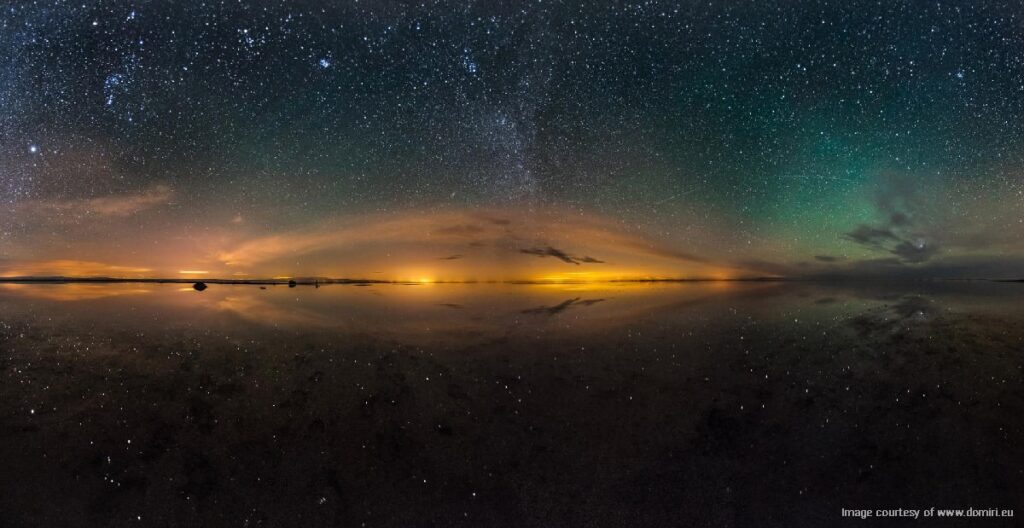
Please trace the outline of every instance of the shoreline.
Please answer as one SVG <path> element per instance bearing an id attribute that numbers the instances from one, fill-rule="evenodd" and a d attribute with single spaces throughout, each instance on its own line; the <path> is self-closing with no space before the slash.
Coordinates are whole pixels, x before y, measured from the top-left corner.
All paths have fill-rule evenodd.
<path id="1" fill-rule="evenodd" d="M 194 284 L 198 283 L 226 285 L 315 285 L 338 284 L 361 285 L 377 284 L 388 285 L 465 284 L 553 285 L 572 284 L 660 283 L 748 282 L 837 283 L 870 283 L 901 282 L 908 283 L 931 282 L 977 282 L 1024 283 L 1024 279 L 992 278 L 929 278 L 907 279 L 875 278 L 797 277 L 757 277 L 724 279 L 712 278 L 636 279 L 550 281 L 546 280 L 446 281 L 398 281 L 374 279 L 326 278 L 252 279 L 225 279 L 221 278 L 201 279 L 177 278 L 126 278 L 104 277 L 0 277 L 0 284 L 66 284 L 81 283 L 104 284 L 129 283 L 164 284 Z"/>

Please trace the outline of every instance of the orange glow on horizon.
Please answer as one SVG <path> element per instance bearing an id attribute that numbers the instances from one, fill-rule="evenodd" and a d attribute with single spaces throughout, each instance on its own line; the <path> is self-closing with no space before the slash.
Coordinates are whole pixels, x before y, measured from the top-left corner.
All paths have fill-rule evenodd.
<path id="1" fill-rule="evenodd" d="M 140 267 L 123 265 L 139 258 L 123 246 L 104 254 L 103 262 L 79 260 L 53 260 L 7 261 L 0 266 L 0 276 L 149 278 L 270 279 L 282 281 L 321 277 L 356 280 L 380 280 L 425 284 L 451 282 L 541 282 L 562 283 L 685 279 L 726 280 L 760 273 L 728 264 L 734 257 L 706 251 L 691 253 L 691 247 L 700 247 L 702 239 L 717 240 L 714 232 L 703 233 L 682 245 L 624 229 L 615 219 L 595 214 L 564 216 L 560 210 L 544 209 L 527 212 L 498 207 L 485 209 L 414 210 L 395 215 L 334 216 L 311 224 L 269 234 L 237 233 L 197 238 L 144 257 Z"/>
<path id="2" fill-rule="evenodd" d="M 150 268 L 116 265 L 100 262 L 69 259 L 58 259 L 45 261 L 33 261 L 20 264 L 18 268 L 4 270 L 0 276 L 5 278 L 34 276 L 39 277 L 51 276 L 74 277 L 100 277 L 125 278 L 141 278 L 154 272 Z"/>
<path id="3" fill-rule="evenodd" d="M 661 280 L 669 278 L 667 276 L 655 275 L 636 270 L 630 271 L 590 271 L 551 273 L 545 274 L 530 280 L 533 282 L 548 283 L 575 283 L 598 282 L 624 281 L 639 280 Z"/>

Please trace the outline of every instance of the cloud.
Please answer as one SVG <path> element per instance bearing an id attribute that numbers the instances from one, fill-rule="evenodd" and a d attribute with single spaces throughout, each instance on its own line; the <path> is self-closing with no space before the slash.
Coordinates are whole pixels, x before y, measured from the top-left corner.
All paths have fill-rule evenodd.
<path id="1" fill-rule="evenodd" d="M 129 216 L 151 208 L 167 204 L 175 195 L 169 187 L 162 185 L 158 185 L 140 193 L 96 198 L 85 200 L 84 204 L 87 210 L 102 216 Z"/>
<path id="2" fill-rule="evenodd" d="M 562 251 L 549 246 L 548 248 L 534 249 L 520 249 L 521 253 L 533 255 L 541 257 L 553 257 L 567 263 L 579 265 L 579 263 L 572 257 Z"/>
<path id="3" fill-rule="evenodd" d="M 918 263 L 927 261 L 935 255 L 938 251 L 938 247 L 934 244 L 930 245 L 923 239 L 918 239 L 914 241 L 901 241 L 889 251 L 893 254 L 896 255 L 903 261 L 909 263 Z"/>
<path id="4" fill-rule="evenodd" d="M 925 234 L 927 226 L 919 225 L 915 218 L 928 217 L 930 212 L 918 195 L 917 188 L 908 179 L 894 177 L 885 180 L 875 199 L 875 205 L 884 220 L 876 224 L 859 224 L 852 230 L 844 234 L 845 238 L 872 250 L 887 252 L 897 257 L 902 264 L 917 264 L 927 261 L 940 253 L 941 246 L 936 239 Z"/>
<path id="5" fill-rule="evenodd" d="M 851 231 L 845 234 L 845 237 L 850 240 L 866 246 L 882 249 L 886 243 L 901 240 L 889 228 L 878 228 L 863 224 L 861 224 Z"/>
<path id="6" fill-rule="evenodd" d="M 448 235 L 466 237 L 470 237 L 482 234 L 487 232 L 487 228 L 479 225 L 465 224 L 459 224 L 461 225 L 444 226 L 436 228 L 433 232 L 438 235 Z"/>
<path id="7" fill-rule="evenodd" d="M 548 246 L 543 248 L 520 249 L 520 253 L 538 256 L 539 257 L 553 257 L 564 262 L 577 265 L 581 263 L 603 263 L 605 262 L 589 256 L 579 257 L 571 255 L 561 250 Z"/>
<path id="8" fill-rule="evenodd" d="M 861 224 L 852 231 L 845 234 L 846 238 L 873 250 L 885 251 L 897 256 L 902 263 L 915 264 L 927 261 L 939 253 L 939 246 L 934 242 L 929 243 L 928 239 L 922 235 L 897 233 L 891 224 L 889 227 L 877 227 Z"/>
<path id="9" fill-rule="evenodd" d="M 172 200 L 175 194 L 171 188 L 165 185 L 157 185 L 139 192 L 69 200 L 45 200 L 25 202 L 22 213 L 35 214 L 50 219 L 60 219 L 66 217 L 70 219 L 86 216 L 91 216 L 113 218 L 128 217 L 153 208 L 167 204 Z"/>
<path id="10" fill-rule="evenodd" d="M 491 276 L 520 278 L 541 268 L 536 265 L 509 261 L 509 253 L 524 254 L 574 265 L 608 264 L 602 272 L 617 274 L 622 271 L 673 276 L 693 275 L 710 266 L 707 259 L 679 251 L 669 244 L 625 229 L 612 219 L 590 214 L 565 215 L 564 211 L 539 209 L 524 211 L 495 208 L 466 210 L 408 211 L 397 214 L 330 218 L 300 229 L 238 240 L 212 255 L 212 259 L 234 269 L 295 269 L 296 265 L 307 267 L 311 272 L 326 273 L 339 268 L 345 273 L 361 273 L 357 270 L 388 268 L 391 275 L 401 268 L 411 273 L 429 273 L 430 263 L 440 260 L 453 262 L 442 273 L 449 276 L 472 277 Z M 472 255 L 474 266 L 457 264 Z M 570 244 L 580 252 L 560 249 Z M 615 266 L 610 265 L 605 257 L 614 257 Z M 711 233 L 699 232 L 701 236 L 711 237 Z M 443 250 L 448 256 L 435 256 Z M 601 259 L 592 255 L 599 250 Z M 720 262 L 718 269 L 729 266 Z"/>
<path id="11" fill-rule="evenodd" d="M 840 257 L 831 256 L 827 255 L 817 255 L 813 258 L 821 262 L 832 263 L 842 260 Z"/>

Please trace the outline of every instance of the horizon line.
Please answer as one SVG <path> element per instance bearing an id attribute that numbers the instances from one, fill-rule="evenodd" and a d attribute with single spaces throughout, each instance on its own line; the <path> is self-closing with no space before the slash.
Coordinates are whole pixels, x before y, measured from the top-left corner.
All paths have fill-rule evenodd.
<path id="1" fill-rule="evenodd" d="M 788 280 L 784 277 L 760 276 L 728 278 L 698 277 L 690 278 L 648 278 L 626 279 L 512 279 L 490 280 L 409 280 L 319 277 L 260 278 L 242 279 L 231 278 L 139 277 L 119 277 L 97 276 L 71 277 L 59 276 L 22 276 L 0 277 L 0 283 L 34 282 L 47 283 L 69 283 L 80 282 L 105 283 L 187 283 L 277 285 L 294 283 L 298 285 L 333 284 L 548 284 L 581 283 L 644 282 L 696 282 L 719 281 L 767 281 Z"/>
<path id="2" fill-rule="evenodd" d="M 133 278 L 98 276 L 80 277 L 52 276 L 14 276 L 0 278 L 0 283 L 138 283 L 193 284 L 199 283 L 233 285 L 296 285 L 345 284 L 383 284 L 406 285 L 445 284 L 589 284 L 612 283 L 670 283 L 693 282 L 809 282 L 876 281 L 896 280 L 909 282 L 952 281 L 1024 282 L 1024 278 L 967 278 L 933 277 L 907 278 L 864 276 L 809 276 L 805 277 L 763 276 L 724 278 L 707 277 L 677 278 L 597 279 L 569 279 L 563 280 L 541 279 L 471 280 L 402 280 L 312 277 L 244 279 L 202 278 Z"/>

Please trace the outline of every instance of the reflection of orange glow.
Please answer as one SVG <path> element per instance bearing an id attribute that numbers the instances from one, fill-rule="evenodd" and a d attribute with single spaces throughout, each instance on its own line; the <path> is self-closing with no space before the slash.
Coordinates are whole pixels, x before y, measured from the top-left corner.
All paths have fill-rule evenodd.
<path id="1" fill-rule="evenodd" d="M 197 270 L 183 270 L 178 272 L 179 274 L 186 275 L 204 275 L 209 274 L 209 271 Z"/>
<path id="2" fill-rule="evenodd" d="M 7 290 L 20 296 L 58 301 L 70 301 L 89 300 L 130 295 L 136 295 L 148 293 L 152 290 L 134 285 L 127 287 L 125 285 L 105 284 L 60 283 L 62 284 L 0 284 L 0 289 Z"/>

